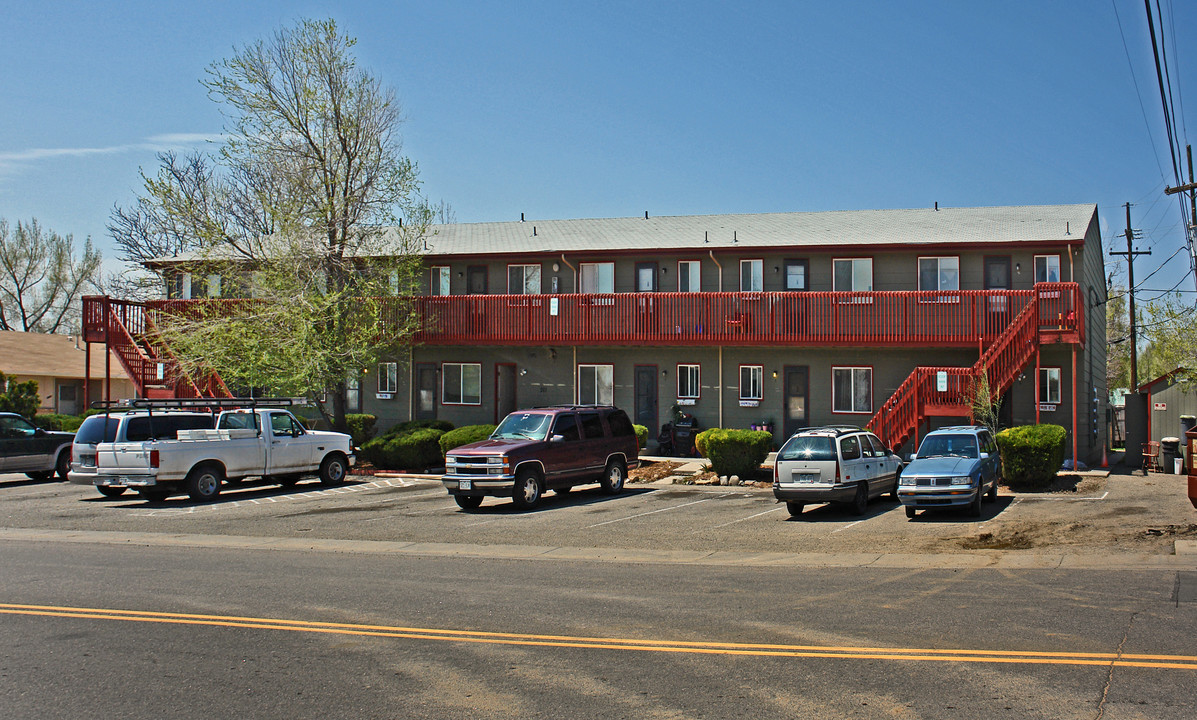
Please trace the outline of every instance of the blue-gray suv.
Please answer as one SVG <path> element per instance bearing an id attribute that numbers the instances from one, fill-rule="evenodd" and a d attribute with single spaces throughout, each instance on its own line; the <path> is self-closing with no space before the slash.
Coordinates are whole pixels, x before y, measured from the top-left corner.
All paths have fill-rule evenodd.
<path id="1" fill-rule="evenodd" d="M 907 518 L 914 518 L 918 509 L 932 509 L 948 507 L 964 507 L 974 517 L 982 516 L 981 500 L 996 500 L 998 485 L 1002 475 L 999 453 L 993 437 L 987 428 L 975 426 L 954 426 L 938 429 L 925 436 L 917 452 L 903 470 L 898 483 L 898 499 L 904 505 Z"/>

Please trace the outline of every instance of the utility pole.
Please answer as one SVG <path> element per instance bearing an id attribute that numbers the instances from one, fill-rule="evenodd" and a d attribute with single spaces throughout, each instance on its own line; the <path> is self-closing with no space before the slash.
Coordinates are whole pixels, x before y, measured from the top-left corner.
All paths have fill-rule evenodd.
<path id="1" fill-rule="evenodd" d="M 1135 297 L 1135 290 L 1133 266 L 1134 258 L 1139 255 L 1150 255 L 1151 251 L 1134 251 L 1132 245 L 1134 239 L 1141 237 L 1141 231 L 1133 230 L 1131 226 L 1130 209 L 1131 205 L 1128 201 L 1126 205 L 1126 230 L 1124 234 L 1127 241 L 1127 252 L 1110 252 L 1111 256 L 1126 256 L 1128 264 L 1128 271 L 1131 355 L 1131 392 L 1137 392 L 1139 387 L 1137 377 L 1137 327 Z"/>
<path id="2" fill-rule="evenodd" d="M 1194 282 L 1197 287 L 1197 182 L 1194 182 L 1194 169 L 1191 144 L 1186 146 L 1189 176 L 1189 183 L 1175 188 L 1165 187 L 1165 194 L 1169 195 L 1188 192 L 1191 206 L 1190 223 L 1186 229 L 1186 235 L 1188 247 L 1190 254 L 1191 270 L 1194 274 Z"/>

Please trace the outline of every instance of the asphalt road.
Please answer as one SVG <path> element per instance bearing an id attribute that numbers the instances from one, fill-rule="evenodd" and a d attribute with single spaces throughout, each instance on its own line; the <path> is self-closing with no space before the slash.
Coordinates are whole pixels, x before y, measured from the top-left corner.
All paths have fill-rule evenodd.
<path id="1" fill-rule="evenodd" d="M 465 514 L 435 484 L 399 480 L 370 482 L 329 490 L 305 483 L 291 490 L 246 487 L 211 505 L 100 499 L 93 489 L 0 477 L 0 704 L 11 718 L 136 717 L 390 718 L 579 717 L 1190 718 L 1197 714 L 1192 688 L 1197 675 L 1197 560 L 1169 553 L 1161 543 L 1129 543 L 1121 553 L 1078 553 L 1072 548 L 967 551 L 956 539 L 1027 522 L 1039 513 L 1078 514 L 1107 499 L 1070 502 L 1007 497 L 979 521 L 947 516 L 910 524 L 892 502 L 881 501 L 860 519 L 828 507 L 793 521 L 764 493 L 731 488 L 636 488 L 616 499 L 585 491 L 549 501 L 538 513 L 515 513 L 498 500 Z M 917 536 L 910 546 L 877 540 L 905 533 Z M 1082 512 L 1100 516 L 1123 503 Z M 1104 493 L 1130 492 L 1115 482 Z"/>

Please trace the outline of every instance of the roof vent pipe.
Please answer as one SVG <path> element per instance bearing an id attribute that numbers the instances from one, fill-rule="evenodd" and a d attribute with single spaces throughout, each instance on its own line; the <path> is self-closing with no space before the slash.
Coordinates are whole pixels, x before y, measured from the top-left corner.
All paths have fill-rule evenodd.
<path id="1" fill-rule="evenodd" d="M 646 220 L 649 219 L 649 213 L 646 209 L 645 214 L 645 218 Z"/>
<path id="2" fill-rule="evenodd" d="M 1066 221 L 1066 235 L 1070 235 L 1069 223 L 1070 222 Z"/>
<path id="3" fill-rule="evenodd" d="M 939 202 L 935 201 L 934 206 L 934 210 L 937 211 L 938 211 L 938 203 Z"/>
<path id="4" fill-rule="evenodd" d="M 525 220 L 525 215 L 522 211 L 521 213 L 520 222 L 524 222 Z"/>
<path id="5" fill-rule="evenodd" d="M 704 231 L 704 244 L 709 242 L 709 231 Z"/>
<path id="6" fill-rule="evenodd" d="M 738 243 L 737 231 L 733 231 L 733 243 Z"/>
<path id="7" fill-rule="evenodd" d="M 533 236 L 536 236 L 537 234 L 536 226 L 534 226 L 533 229 Z"/>

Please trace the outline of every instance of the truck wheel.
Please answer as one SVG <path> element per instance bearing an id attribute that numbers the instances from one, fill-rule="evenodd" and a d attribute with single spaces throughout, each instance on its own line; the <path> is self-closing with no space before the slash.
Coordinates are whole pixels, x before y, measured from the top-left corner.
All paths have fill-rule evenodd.
<path id="1" fill-rule="evenodd" d="M 70 453 L 69 449 L 63 449 L 58 455 L 56 463 L 55 470 L 60 480 L 64 482 L 68 480 L 68 475 L 70 468 Z"/>
<path id="2" fill-rule="evenodd" d="M 916 508 L 912 505 L 905 505 L 905 514 L 908 519 L 914 519 L 916 516 Z"/>
<path id="3" fill-rule="evenodd" d="M 155 488 L 146 488 L 138 490 L 138 493 L 142 498 L 148 502 L 163 502 L 169 495 L 169 491 Z"/>
<path id="4" fill-rule="evenodd" d="M 25 473 L 27 477 L 33 480 L 41 482 L 49 479 L 53 473 L 41 471 L 36 472 L 29 472 Z"/>
<path id="5" fill-rule="evenodd" d="M 804 509 L 804 503 L 793 501 L 787 501 L 787 508 L 788 512 L 791 517 L 797 517 L 801 515 Z"/>
<path id="6" fill-rule="evenodd" d="M 455 495 L 454 498 L 459 507 L 466 510 L 470 510 L 477 509 L 481 504 L 483 500 L 483 496 L 473 495 Z"/>
<path id="7" fill-rule="evenodd" d="M 343 483 L 347 474 L 347 464 L 345 458 L 339 455 L 330 455 L 324 459 L 320 466 L 319 477 L 322 484 L 326 486 L 335 486 Z"/>
<path id="8" fill-rule="evenodd" d="M 607 464 L 602 478 L 600 482 L 603 490 L 609 494 L 617 494 L 622 491 L 626 477 L 626 470 L 621 462 L 614 460 L 610 460 Z"/>
<path id="9" fill-rule="evenodd" d="M 540 481 L 535 472 L 523 470 L 517 474 L 513 491 L 513 504 L 519 509 L 532 509 L 537 505 L 541 497 L 541 488 Z"/>
<path id="10" fill-rule="evenodd" d="M 192 500 L 199 502 L 207 502 L 215 499 L 220 494 L 220 486 L 223 480 L 223 473 L 218 466 L 211 464 L 203 464 L 193 469 L 187 476 L 185 483 L 188 494 Z"/>
<path id="11" fill-rule="evenodd" d="M 122 495 L 126 492 L 127 488 L 123 486 L 97 486 L 97 490 L 105 497 L 112 498 L 118 497 Z"/>

